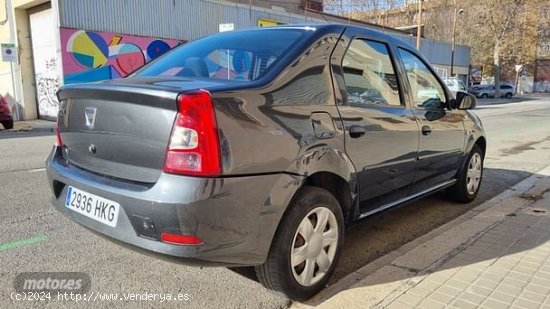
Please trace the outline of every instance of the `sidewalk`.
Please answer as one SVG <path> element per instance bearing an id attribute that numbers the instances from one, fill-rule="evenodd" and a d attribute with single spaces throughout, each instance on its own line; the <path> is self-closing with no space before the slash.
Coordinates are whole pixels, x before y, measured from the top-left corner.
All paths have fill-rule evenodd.
<path id="1" fill-rule="evenodd" d="M 14 122 L 14 128 L 8 131 L 13 131 L 17 132 L 22 131 L 47 131 L 52 132 L 52 131 L 55 126 L 55 122 L 54 121 L 50 121 L 39 119 L 35 119 L 37 120 L 21 121 Z"/>
<path id="2" fill-rule="evenodd" d="M 294 304 L 293 308 L 442 308 L 446 307 L 467 308 L 550 308 L 550 166 L 512 188 L 443 226 L 352 273 L 304 304 Z"/>

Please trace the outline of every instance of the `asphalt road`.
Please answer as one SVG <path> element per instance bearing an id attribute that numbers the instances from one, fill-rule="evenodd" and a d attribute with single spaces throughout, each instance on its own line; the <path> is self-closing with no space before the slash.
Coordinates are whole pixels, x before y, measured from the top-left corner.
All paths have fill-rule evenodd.
<path id="1" fill-rule="evenodd" d="M 54 140 L 51 134 L 43 132 L 0 132 L 0 308 L 15 307 L 41 307 L 74 306 L 74 302 L 23 301 L 15 302 L 10 301 L 15 276 L 22 272 L 80 271 L 89 274 L 92 280 L 92 292 L 117 293 L 156 293 L 187 294 L 188 300 L 162 303 L 117 301 L 89 303 L 79 302 L 76 307 L 100 306 L 105 307 L 161 307 L 226 308 L 283 308 L 289 305 L 289 301 L 264 289 L 253 278 L 250 268 L 235 270 L 223 268 L 195 268 L 168 263 L 121 248 L 90 233 L 49 208 L 48 203 L 50 194 L 43 166 Z M 480 195 L 474 203 L 464 205 L 448 202 L 440 194 L 365 220 L 349 228 L 342 256 L 333 281 L 443 224 L 510 187 L 550 163 L 550 96 L 517 103 L 479 106 L 476 111 L 484 121 L 488 136 L 488 151 L 484 176 Z M 26 244 L 16 241 L 27 240 Z"/>

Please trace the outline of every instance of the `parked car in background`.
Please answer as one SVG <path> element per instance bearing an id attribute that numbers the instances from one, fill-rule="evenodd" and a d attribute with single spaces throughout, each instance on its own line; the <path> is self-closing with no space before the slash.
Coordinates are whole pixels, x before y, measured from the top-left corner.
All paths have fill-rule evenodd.
<path id="1" fill-rule="evenodd" d="M 476 97 L 481 98 L 494 98 L 496 94 L 495 93 L 495 85 L 485 85 L 484 87 L 473 90 L 472 92 Z M 510 85 L 500 85 L 500 96 L 509 99 L 513 97 L 514 93 L 514 87 Z"/>
<path id="2" fill-rule="evenodd" d="M 181 262 L 223 266 L 254 266 L 259 282 L 296 300 L 305 300 L 325 287 L 336 265 L 343 246 L 345 226 L 357 220 L 442 190 L 451 198 L 462 203 L 470 202 L 477 196 L 481 183 L 486 145 L 484 130 L 480 120 L 470 109 L 475 107 L 476 97 L 459 91 L 455 99 L 424 57 L 406 43 L 379 32 L 355 26 L 333 24 L 301 26 L 295 25 L 224 32 L 186 43 L 158 58 L 127 78 L 97 83 L 65 85 L 58 92 L 60 104 L 56 144 L 46 162 L 53 207 L 76 222 L 110 239 Z"/>
<path id="3" fill-rule="evenodd" d="M 468 88 L 468 92 L 471 93 L 472 93 L 477 90 L 481 89 L 489 85 L 485 85 L 479 84 L 477 85 L 472 85 Z"/>
<path id="4" fill-rule="evenodd" d="M 5 97 L 0 95 L 0 122 L 4 128 L 5 129 L 12 129 L 13 127 L 13 120 L 11 110 L 8 102 L 6 98 Z"/>

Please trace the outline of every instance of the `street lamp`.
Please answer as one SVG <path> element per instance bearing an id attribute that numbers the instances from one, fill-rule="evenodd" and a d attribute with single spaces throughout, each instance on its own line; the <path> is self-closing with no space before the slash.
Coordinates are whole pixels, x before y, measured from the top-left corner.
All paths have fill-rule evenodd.
<path id="1" fill-rule="evenodd" d="M 454 0 L 454 16 L 453 21 L 452 36 L 451 57 L 451 72 L 450 76 L 451 78 L 454 74 L 454 58 L 455 50 L 456 32 L 456 28 L 457 16 L 462 14 L 464 13 L 464 9 L 457 10 L 456 4 L 456 0 Z"/>

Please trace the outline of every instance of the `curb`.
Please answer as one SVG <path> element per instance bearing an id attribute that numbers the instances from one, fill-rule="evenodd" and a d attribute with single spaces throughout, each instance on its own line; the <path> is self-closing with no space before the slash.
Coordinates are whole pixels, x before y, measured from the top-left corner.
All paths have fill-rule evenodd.
<path id="1" fill-rule="evenodd" d="M 362 307 L 383 307 L 391 302 L 409 288 L 421 281 L 451 257 L 455 255 L 488 231 L 503 221 L 507 216 L 516 212 L 521 208 L 532 203 L 534 197 L 542 194 L 549 187 L 542 181 L 550 176 L 550 164 L 544 168 L 505 191 L 447 223 L 387 254 L 348 275 L 304 303 L 294 303 L 291 308 L 299 309 L 316 307 L 345 308 L 351 304 Z M 432 251 L 424 250 L 429 246 Z M 364 291 L 368 286 L 368 294 Z"/>

